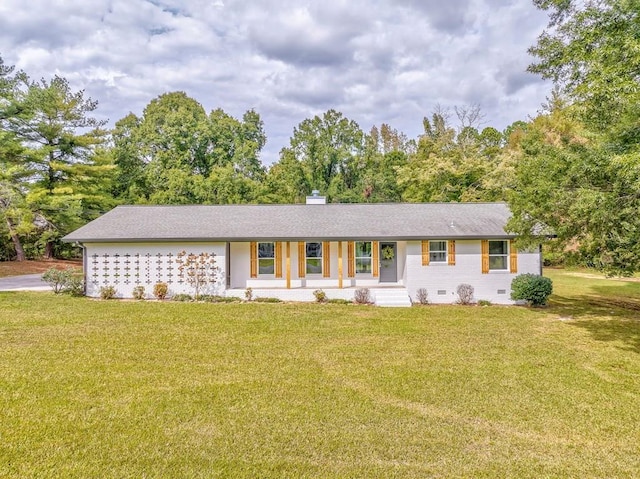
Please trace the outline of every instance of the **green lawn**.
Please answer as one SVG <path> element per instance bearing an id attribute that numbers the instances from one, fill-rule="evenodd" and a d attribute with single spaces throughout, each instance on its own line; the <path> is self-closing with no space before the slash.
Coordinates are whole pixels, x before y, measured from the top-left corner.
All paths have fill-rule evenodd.
<path id="1" fill-rule="evenodd" d="M 316 304 L 212 304 L 100 301 L 41 293 L 0 293 L 0 477 L 153 478 L 159 477 L 388 478 L 447 477 L 636 477 L 640 466 L 640 283 L 586 278 L 580 272 L 549 271 L 557 293 L 550 308 L 434 306 L 400 309 Z"/>

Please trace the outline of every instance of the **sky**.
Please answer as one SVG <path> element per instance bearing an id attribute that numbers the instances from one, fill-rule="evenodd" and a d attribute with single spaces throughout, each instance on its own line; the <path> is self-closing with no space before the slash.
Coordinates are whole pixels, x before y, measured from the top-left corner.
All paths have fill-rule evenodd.
<path id="1" fill-rule="evenodd" d="M 533 59 L 527 53 L 547 24 L 547 16 L 527 0 L 66 0 L 0 0 L 0 55 L 7 65 L 14 65 L 34 79 L 64 76 L 73 87 L 100 103 L 93 116 L 108 120 L 110 126 L 130 112 L 140 116 L 149 101 L 166 92 L 183 91 L 203 105 L 208 112 L 219 107 L 238 119 L 250 108 L 260 113 L 268 139 L 261 160 L 267 165 L 277 160 L 280 149 L 287 145 L 295 127 L 303 120 L 335 108 L 366 131 L 385 122 L 414 139 L 423 132 L 422 118 L 430 117 L 436 107 L 449 108 L 480 105 L 486 125 L 501 130 L 515 121 L 534 117 L 552 88 L 549 83 L 525 71 Z"/>

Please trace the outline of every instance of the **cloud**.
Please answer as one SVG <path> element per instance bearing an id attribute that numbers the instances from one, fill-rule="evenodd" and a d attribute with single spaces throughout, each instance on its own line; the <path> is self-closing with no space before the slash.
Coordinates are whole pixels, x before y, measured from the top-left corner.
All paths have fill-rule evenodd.
<path id="1" fill-rule="evenodd" d="M 490 125 L 500 128 L 534 113 L 551 87 L 525 71 L 531 60 L 526 53 L 546 24 L 546 18 L 528 2 L 512 0 L 460 0 L 452 3 L 435 0 L 324 0 L 264 0 L 260 2 L 229 0 L 68 0 L 64 2 L 4 0 L 0 4 L 0 52 L 6 63 L 23 69 L 33 78 L 61 75 L 100 103 L 97 113 L 114 123 L 131 111 L 137 114 L 155 97 L 169 91 L 184 90 L 208 110 L 220 108 L 237 117 L 253 107 L 264 119 L 268 141 L 262 160 L 273 162 L 299 122 L 334 107 L 365 129 L 386 122 L 413 137 L 421 133 L 423 116 L 429 116 L 437 103 L 449 107 L 471 103 L 480 104 Z"/>

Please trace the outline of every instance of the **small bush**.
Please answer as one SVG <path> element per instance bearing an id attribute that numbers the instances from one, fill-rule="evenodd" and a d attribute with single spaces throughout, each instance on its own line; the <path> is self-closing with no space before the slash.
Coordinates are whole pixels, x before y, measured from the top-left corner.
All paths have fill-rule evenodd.
<path id="1" fill-rule="evenodd" d="M 273 297 L 257 297 L 253 300 L 256 302 L 269 303 L 281 303 L 282 301 L 281 299 Z"/>
<path id="2" fill-rule="evenodd" d="M 54 294 L 58 294 L 62 293 L 72 276 L 75 271 L 73 268 L 66 268 L 65 270 L 61 270 L 54 267 L 47 270 L 42 276 L 42 280 L 44 281 L 52 287 Z"/>
<path id="3" fill-rule="evenodd" d="M 355 290 L 354 297 L 354 302 L 358 304 L 369 304 L 371 303 L 371 299 L 370 290 L 367 288 L 359 288 Z"/>
<path id="4" fill-rule="evenodd" d="M 233 296 L 228 297 L 216 295 L 200 295 L 199 300 L 204 302 L 217 303 L 223 303 L 240 302 L 241 300 L 240 298 Z"/>
<path id="5" fill-rule="evenodd" d="M 424 305 L 428 304 L 428 293 L 426 288 L 419 288 L 416 292 L 416 302 L 422 305 Z"/>
<path id="6" fill-rule="evenodd" d="M 317 302 L 322 303 L 326 302 L 327 301 L 327 297 L 326 293 L 323 290 L 319 289 L 313 292 L 313 294 Z"/>
<path id="7" fill-rule="evenodd" d="M 81 272 L 75 272 L 68 280 L 63 290 L 63 292 L 72 296 L 77 297 L 84 296 L 85 292 L 84 287 L 84 280 Z"/>
<path id="8" fill-rule="evenodd" d="M 490 306 L 492 305 L 491 301 L 487 300 L 478 300 L 478 303 L 476 303 L 480 306 Z"/>
<path id="9" fill-rule="evenodd" d="M 164 300 L 166 297 L 168 293 L 168 284 L 163 282 L 157 282 L 154 286 L 153 293 L 156 298 L 160 300 Z"/>
<path id="10" fill-rule="evenodd" d="M 354 302 L 345 299 L 339 298 L 332 298 L 334 299 L 329 299 L 328 298 L 327 303 L 332 304 L 351 304 Z"/>
<path id="11" fill-rule="evenodd" d="M 474 288 L 470 284 L 463 284 L 458 285 L 456 292 L 458 296 L 458 304 L 468 305 L 473 302 Z"/>
<path id="12" fill-rule="evenodd" d="M 141 300 L 145 299 L 145 287 L 141 285 L 138 285 L 133 288 L 132 294 L 134 299 Z"/>
<path id="13" fill-rule="evenodd" d="M 552 280 L 542 276 L 528 273 L 522 274 L 513 279 L 511 286 L 511 299 L 516 300 L 523 300 L 533 306 L 541 306 L 546 304 L 549 296 L 552 294 Z"/>
<path id="14" fill-rule="evenodd" d="M 179 293 L 181 294 L 176 294 L 171 297 L 172 302 L 173 301 L 184 302 L 192 301 L 192 296 L 188 294 L 184 293 Z M 162 299 L 164 298 L 160 298 L 158 299 Z"/>
<path id="15" fill-rule="evenodd" d="M 112 299 L 116 297 L 117 292 L 114 286 L 110 285 L 108 286 L 104 286 L 100 288 L 100 298 L 104 300 L 107 300 Z"/>
<path id="16" fill-rule="evenodd" d="M 252 301 L 253 297 L 253 291 L 250 287 L 245 290 L 245 300 L 248 301 Z"/>

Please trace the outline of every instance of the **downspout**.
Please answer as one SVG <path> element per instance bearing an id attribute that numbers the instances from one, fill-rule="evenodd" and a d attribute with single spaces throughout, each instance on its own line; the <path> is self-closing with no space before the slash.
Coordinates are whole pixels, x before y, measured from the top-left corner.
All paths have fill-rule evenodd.
<path id="1" fill-rule="evenodd" d="M 542 276 L 543 276 L 543 246 L 540 242 L 539 247 L 539 275 Z"/>
<path id="2" fill-rule="evenodd" d="M 82 255 L 83 283 L 83 293 L 86 297 L 87 293 L 87 254 L 86 249 L 82 243 L 76 242 L 75 244 L 76 246 L 81 248 L 82 250 Z"/>

